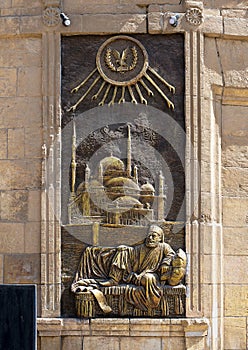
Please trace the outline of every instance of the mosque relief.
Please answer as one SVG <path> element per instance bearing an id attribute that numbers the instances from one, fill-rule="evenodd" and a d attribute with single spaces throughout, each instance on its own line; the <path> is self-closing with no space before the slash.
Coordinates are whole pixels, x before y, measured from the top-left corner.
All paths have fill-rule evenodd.
<path id="1" fill-rule="evenodd" d="M 64 41 L 65 55 L 61 63 L 65 65 L 62 96 L 64 102 L 63 121 L 65 128 L 62 153 L 62 181 L 63 185 L 62 204 L 62 280 L 63 284 L 62 311 L 63 316 L 94 317 L 180 317 L 184 315 L 186 290 L 185 279 L 187 261 L 185 246 L 183 206 L 184 200 L 184 167 L 182 154 L 184 149 L 183 128 L 183 79 L 179 84 L 179 95 L 173 97 L 177 87 L 176 83 L 183 66 L 182 61 L 174 86 L 154 65 L 156 61 L 150 61 L 151 41 L 149 53 L 145 47 L 145 39 L 142 44 L 137 38 L 119 36 L 105 39 L 98 38 L 99 44 L 95 54 L 95 62 L 89 63 L 88 71 L 75 87 L 75 81 L 69 80 L 66 71 L 74 72 L 73 57 L 69 58 L 70 39 Z M 89 53 L 98 45 L 88 44 Z M 183 53 L 182 39 L 179 38 L 178 46 Z M 159 98 L 162 112 L 158 110 L 156 103 Z M 170 40 L 177 42 L 177 38 L 173 36 Z M 78 65 L 78 75 L 82 68 Z"/>

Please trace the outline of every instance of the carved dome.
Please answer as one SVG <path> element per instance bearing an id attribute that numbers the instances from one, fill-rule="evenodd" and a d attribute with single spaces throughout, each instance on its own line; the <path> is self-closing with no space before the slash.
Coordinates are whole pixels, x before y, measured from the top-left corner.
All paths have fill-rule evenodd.
<path id="1" fill-rule="evenodd" d="M 151 184 L 147 182 L 148 183 L 143 184 L 141 187 L 141 194 L 146 194 L 153 195 L 155 193 L 155 189 L 154 188 Z"/>
<path id="2" fill-rule="evenodd" d="M 122 208 L 130 208 L 128 209 L 135 208 L 143 208 L 143 206 L 138 199 L 134 198 L 130 196 L 123 196 L 114 200 L 113 203 L 114 204 L 119 207 Z"/>
<path id="3" fill-rule="evenodd" d="M 113 200 L 121 196 L 127 196 L 138 197 L 140 192 L 140 189 L 138 185 L 132 180 L 128 178 L 122 177 L 117 177 L 109 180 L 105 184 L 108 196 Z"/>
<path id="4" fill-rule="evenodd" d="M 124 171 L 125 167 L 124 163 L 120 159 L 116 157 L 111 155 L 111 156 L 105 158 L 101 160 L 100 165 L 102 168 L 102 170 L 103 176 L 106 171 Z"/>

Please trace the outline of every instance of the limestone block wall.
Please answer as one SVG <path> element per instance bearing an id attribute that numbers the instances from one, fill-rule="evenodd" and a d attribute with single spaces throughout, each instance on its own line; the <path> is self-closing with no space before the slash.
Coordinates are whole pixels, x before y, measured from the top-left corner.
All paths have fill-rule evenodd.
<path id="1" fill-rule="evenodd" d="M 133 347 L 133 341 L 139 340 L 139 348 L 168 349 L 176 346 L 181 349 L 204 349 L 245 350 L 248 346 L 247 332 L 248 322 L 247 300 L 248 290 L 247 264 L 248 188 L 248 143 L 247 139 L 248 121 L 247 13 L 248 1 L 229 0 L 193 1 L 165 0 L 153 1 L 109 0 L 103 1 L 63 0 L 2 0 L 0 11 L 0 246 L 0 283 L 34 283 L 38 285 L 38 315 L 43 317 L 38 320 L 39 346 L 43 349 L 91 348 L 104 341 L 108 349 L 127 349 Z M 135 333 L 142 323 L 125 320 L 118 325 L 116 334 L 104 334 L 104 339 L 97 334 L 107 327 L 97 322 L 83 322 L 70 319 L 63 321 L 60 317 L 60 226 L 58 221 L 60 198 L 60 148 L 53 149 L 53 141 L 60 132 L 60 35 L 148 33 L 154 35 L 178 32 L 185 34 L 186 80 L 186 92 L 185 107 L 186 128 L 195 146 L 195 154 L 187 156 L 201 163 L 201 173 L 192 186 L 187 187 L 187 203 L 190 208 L 192 196 L 200 190 L 200 202 L 187 223 L 187 249 L 190 260 L 188 276 L 187 322 L 171 320 L 161 326 L 152 322 L 145 326 L 146 333 Z M 195 6 L 203 10 L 204 22 L 199 26 L 193 26 L 185 20 L 185 9 Z M 62 10 L 70 16 L 72 23 L 68 29 L 62 25 L 56 9 Z M 179 24 L 175 29 L 167 23 L 171 12 L 181 13 Z M 189 167 L 187 179 L 195 179 L 193 167 Z M 51 200 L 56 210 L 56 217 L 49 211 Z M 48 8 L 53 8 L 51 17 L 44 11 Z M 52 156 L 53 163 L 47 163 L 47 155 Z M 108 330 L 115 322 L 106 322 Z M 160 331 L 155 335 L 154 328 Z"/>

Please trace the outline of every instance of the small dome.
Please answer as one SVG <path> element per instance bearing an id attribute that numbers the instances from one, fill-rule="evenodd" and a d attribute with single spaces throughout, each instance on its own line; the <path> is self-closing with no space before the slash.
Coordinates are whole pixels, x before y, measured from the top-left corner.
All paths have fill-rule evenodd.
<path id="1" fill-rule="evenodd" d="M 114 200 L 113 203 L 114 204 L 119 207 L 121 208 L 125 207 L 123 208 L 143 208 L 143 205 L 137 199 L 130 196 L 123 196 Z"/>
<path id="2" fill-rule="evenodd" d="M 155 193 L 155 189 L 154 188 L 151 184 L 147 182 L 148 183 L 143 184 L 141 187 L 141 193 L 144 194 L 153 194 Z"/>
<path id="3" fill-rule="evenodd" d="M 101 160 L 100 165 L 102 168 L 102 170 L 103 176 L 106 171 L 113 171 L 117 170 L 120 171 L 124 171 L 125 167 L 124 163 L 118 158 L 114 156 L 111 155 L 111 156 L 105 158 Z"/>

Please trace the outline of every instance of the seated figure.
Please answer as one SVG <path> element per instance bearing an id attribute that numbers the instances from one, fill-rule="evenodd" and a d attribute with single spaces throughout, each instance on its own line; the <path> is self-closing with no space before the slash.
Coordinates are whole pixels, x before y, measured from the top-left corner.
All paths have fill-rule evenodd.
<path id="1" fill-rule="evenodd" d="M 82 255 L 78 270 L 71 288 L 74 293 L 81 293 L 85 291 L 92 291 L 96 298 L 100 306 L 104 312 L 111 312 L 111 308 L 107 305 L 104 297 L 101 293 L 101 287 L 125 286 L 125 298 L 127 302 L 131 303 L 134 307 L 144 311 L 158 307 L 162 295 L 161 288 L 165 284 L 173 286 L 178 285 L 183 278 L 185 273 L 186 261 L 186 255 L 180 248 L 177 253 L 173 250 L 169 244 L 163 242 L 163 230 L 159 227 L 154 225 L 149 228 L 148 233 L 143 243 L 133 246 L 128 246 L 122 245 L 115 248 L 95 247 L 87 247 Z"/>

